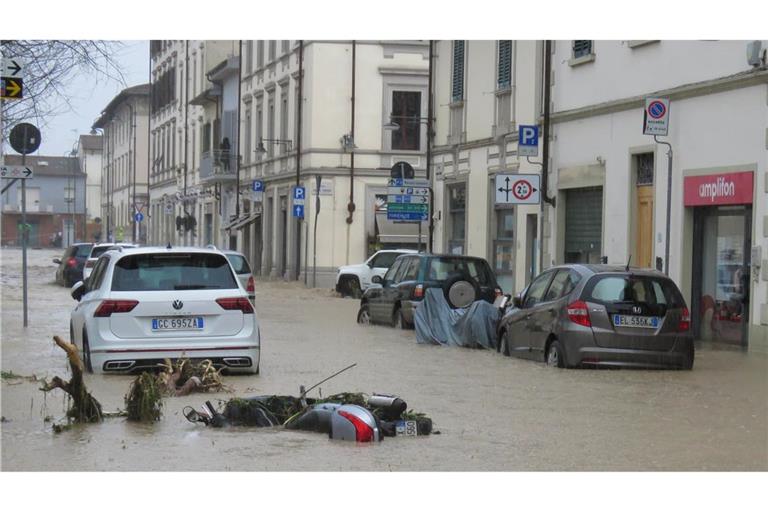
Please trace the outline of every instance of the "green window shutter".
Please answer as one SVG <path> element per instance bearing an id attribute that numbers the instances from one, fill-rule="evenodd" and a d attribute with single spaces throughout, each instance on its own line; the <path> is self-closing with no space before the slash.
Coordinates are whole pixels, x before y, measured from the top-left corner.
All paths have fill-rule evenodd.
<path id="1" fill-rule="evenodd" d="M 452 85 L 452 102 L 461 101 L 464 97 L 464 73 L 465 51 L 465 41 L 453 41 L 453 62 Z"/>
<path id="2" fill-rule="evenodd" d="M 511 85 L 511 70 L 512 48 L 512 40 L 507 40 L 505 41 L 499 41 L 498 46 L 497 85 L 498 89 L 508 89 Z"/>

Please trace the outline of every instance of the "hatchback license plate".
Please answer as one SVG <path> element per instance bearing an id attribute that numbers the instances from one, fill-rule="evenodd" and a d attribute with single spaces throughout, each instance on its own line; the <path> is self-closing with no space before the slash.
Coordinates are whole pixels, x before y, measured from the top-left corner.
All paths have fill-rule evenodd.
<path id="1" fill-rule="evenodd" d="M 613 320 L 614 326 L 625 327 L 650 328 L 657 328 L 659 324 L 659 317 L 638 316 L 624 315 L 613 315 Z"/>
<path id="2" fill-rule="evenodd" d="M 202 317 L 172 317 L 168 318 L 152 318 L 152 331 L 178 330 L 202 330 L 204 326 L 204 321 Z"/>

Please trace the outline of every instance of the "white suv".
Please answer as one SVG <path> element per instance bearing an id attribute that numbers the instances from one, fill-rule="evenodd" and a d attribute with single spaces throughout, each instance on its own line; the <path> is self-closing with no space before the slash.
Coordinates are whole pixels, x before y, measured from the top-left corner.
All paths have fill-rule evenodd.
<path id="1" fill-rule="evenodd" d="M 403 254 L 415 254 L 419 251 L 407 249 L 398 249 L 394 250 L 382 250 L 378 251 L 362 264 L 341 266 L 337 270 L 335 290 L 343 295 L 349 295 L 355 298 L 360 298 L 362 294 L 371 284 L 374 276 L 383 276 L 397 257 Z"/>
<path id="2" fill-rule="evenodd" d="M 257 318 L 246 291 L 239 282 L 226 256 L 216 249 L 143 247 L 111 249 L 99 258 L 87 283 L 78 282 L 72 289 L 72 296 L 79 302 L 71 314 L 70 337 L 82 352 L 87 371 L 100 372 L 125 372 L 154 367 L 166 358 L 210 359 L 218 367 L 241 373 L 259 373 L 260 336 Z"/>

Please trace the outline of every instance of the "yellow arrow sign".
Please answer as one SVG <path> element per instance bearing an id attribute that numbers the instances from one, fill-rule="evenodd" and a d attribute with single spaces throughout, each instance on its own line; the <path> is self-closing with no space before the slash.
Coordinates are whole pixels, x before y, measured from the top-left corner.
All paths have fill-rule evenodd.
<path id="1" fill-rule="evenodd" d="M 23 96 L 23 83 L 22 79 L 6 77 L 2 78 L 2 85 L 0 97 L 4 98 L 13 99 L 21 99 Z"/>

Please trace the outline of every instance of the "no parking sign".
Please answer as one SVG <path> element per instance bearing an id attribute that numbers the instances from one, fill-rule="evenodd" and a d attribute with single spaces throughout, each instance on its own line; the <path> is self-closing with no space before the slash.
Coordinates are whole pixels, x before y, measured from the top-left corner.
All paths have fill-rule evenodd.
<path id="1" fill-rule="evenodd" d="M 646 98 L 644 114 L 644 128 L 643 133 L 647 135 L 659 135 L 666 136 L 668 133 L 669 117 L 669 98 Z"/>

